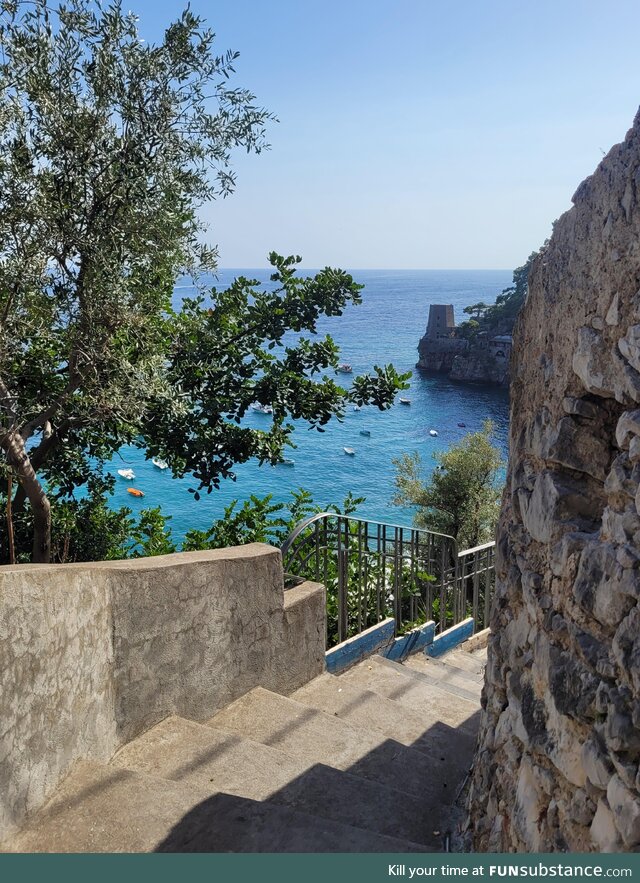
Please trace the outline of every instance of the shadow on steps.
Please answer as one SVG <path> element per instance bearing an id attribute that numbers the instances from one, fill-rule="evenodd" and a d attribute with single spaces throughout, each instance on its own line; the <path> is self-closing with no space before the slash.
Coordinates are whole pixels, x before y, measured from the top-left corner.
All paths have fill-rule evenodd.
<path id="1" fill-rule="evenodd" d="M 378 782 L 380 768 L 395 764 L 404 747 L 390 738 L 343 770 L 316 763 L 263 801 L 221 793 L 214 794 L 198 803 L 176 823 L 166 838 L 154 848 L 156 852 L 400 852 L 442 851 L 445 832 L 450 830 L 452 805 L 470 767 L 474 745 L 468 735 L 479 727 L 479 710 L 464 723 L 462 744 L 457 729 L 442 723 L 430 725 L 411 748 L 428 745 L 438 749 L 428 755 L 434 770 L 432 780 L 423 784 L 430 800 L 423 802 L 386 781 L 383 787 Z M 451 756 L 451 744 L 464 745 L 464 750 Z M 359 778 L 358 795 L 354 794 L 353 777 Z M 196 775 L 198 763 L 191 763 L 189 772 Z M 331 800 L 331 811 L 327 809 L 326 802 Z"/>

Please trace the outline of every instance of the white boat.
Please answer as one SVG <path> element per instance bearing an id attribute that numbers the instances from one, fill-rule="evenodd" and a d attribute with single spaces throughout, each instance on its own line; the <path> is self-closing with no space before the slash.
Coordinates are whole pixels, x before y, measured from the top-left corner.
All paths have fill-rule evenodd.
<path id="1" fill-rule="evenodd" d="M 135 479 L 135 474 L 132 468 L 126 468 L 117 470 L 118 474 L 123 478 L 127 480 L 131 480 Z"/>
<path id="2" fill-rule="evenodd" d="M 352 373 L 352 369 L 353 370 L 351 365 L 347 363 L 343 363 L 338 366 L 337 371 L 339 373 Z"/>
<path id="3" fill-rule="evenodd" d="M 438 432 L 436 430 L 432 429 L 429 431 L 429 435 L 433 437 L 437 437 L 438 436 Z"/>
<path id="4" fill-rule="evenodd" d="M 358 412 L 361 410 L 361 406 L 357 405 L 353 406 L 353 412 Z"/>
<path id="5" fill-rule="evenodd" d="M 254 411 L 259 413 L 268 414 L 273 414 L 273 408 L 268 405 L 263 405 L 260 403 L 255 403 L 251 406 Z"/>
<path id="6" fill-rule="evenodd" d="M 343 449 L 345 453 L 346 454 L 350 456 L 354 456 L 356 451 L 352 448 L 348 447 L 344 447 Z"/>
<path id="7" fill-rule="evenodd" d="M 399 400 L 401 405 L 410 405 L 411 403 L 411 399 L 401 397 Z"/>
<path id="8" fill-rule="evenodd" d="M 284 458 L 281 462 L 282 462 L 282 465 L 291 467 L 295 465 L 295 461 L 292 459 L 288 458 Z"/>
<path id="9" fill-rule="evenodd" d="M 160 470 L 164 470 L 168 468 L 168 464 L 163 460 L 159 458 L 152 458 L 152 464 Z"/>

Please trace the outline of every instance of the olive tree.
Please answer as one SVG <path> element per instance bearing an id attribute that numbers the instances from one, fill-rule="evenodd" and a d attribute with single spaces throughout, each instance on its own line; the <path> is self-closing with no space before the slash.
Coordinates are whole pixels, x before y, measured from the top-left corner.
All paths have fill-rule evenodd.
<path id="1" fill-rule="evenodd" d="M 499 479 L 503 463 L 499 449 L 494 444 L 494 428 L 492 422 L 487 419 L 481 431 L 467 434 L 447 450 L 433 454 L 436 466 L 427 482 L 424 478 L 422 462 L 418 454 L 406 454 L 393 461 L 396 468 L 395 482 L 396 486 L 395 504 L 418 507 L 415 519 L 416 526 L 453 536 L 461 549 L 472 548 L 494 538 L 502 489 Z"/>
<path id="2" fill-rule="evenodd" d="M 271 117 L 247 90 L 230 87 L 235 55 L 213 53 L 214 34 L 188 9 L 167 28 L 161 42 L 154 46 L 140 39 L 136 18 L 116 3 L 107 7 L 76 0 L 52 9 L 42 0 L 5 2 L 0 5 L 0 445 L 7 516 L 29 513 L 33 524 L 32 561 L 50 560 L 51 499 L 70 495 L 125 443 L 134 443 L 167 460 L 175 475 L 192 474 L 195 493 L 215 487 L 239 463 L 251 457 L 274 461 L 280 458 L 291 431 L 288 416 L 304 418 L 319 428 L 351 400 L 388 406 L 402 381 L 391 368 L 379 368 L 344 391 L 325 370 L 337 364 L 338 353 L 330 339 L 283 339 L 288 330 L 314 333 L 320 315 L 338 315 L 349 302 L 359 301 L 359 286 L 343 271 L 327 269 L 309 280 L 296 276 L 296 259 L 272 255 L 273 285 L 267 292 L 250 280 L 240 279 L 226 292 L 205 291 L 202 275 L 215 268 L 216 251 L 204 244 L 197 210 L 203 203 L 232 191 L 231 151 L 238 147 L 258 152 L 265 147 L 265 129 Z M 241 425 L 242 417 L 253 400 L 274 406 L 273 423 L 259 432 Z M 180 273 L 189 273 L 202 292 L 176 311 L 172 306 L 173 285 Z"/>

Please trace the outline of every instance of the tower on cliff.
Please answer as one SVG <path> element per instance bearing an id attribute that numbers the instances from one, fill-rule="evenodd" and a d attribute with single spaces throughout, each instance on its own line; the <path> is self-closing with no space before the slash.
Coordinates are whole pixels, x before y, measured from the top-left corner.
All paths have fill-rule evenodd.
<path id="1" fill-rule="evenodd" d="M 442 336 L 449 337 L 455 329 L 454 309 L 452 304 L 444 305 L 435 305 L 431 304 L 429 310 L 429 315 L 426 335 L 427 339 L 434 340 Z"/>

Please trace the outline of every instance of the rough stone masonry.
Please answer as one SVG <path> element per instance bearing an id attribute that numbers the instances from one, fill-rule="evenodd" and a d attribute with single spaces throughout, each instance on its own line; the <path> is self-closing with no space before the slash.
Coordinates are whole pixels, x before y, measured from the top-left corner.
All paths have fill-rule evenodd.
<path id="1" fill-rule="evenodd" d="M 552 238 L 535 263 L 529 279 L 529 293 L 515 329 L 509 469 L 498 533 L 496 598 L 493 611 L 481 730 L 469 799 L 473 848 L 483 851 L 632 851 L 640 844 L 640 322 L 640 111 L 623 143 L 616 145 L 574 195 L 572 208 L 555 224 Z"/>

